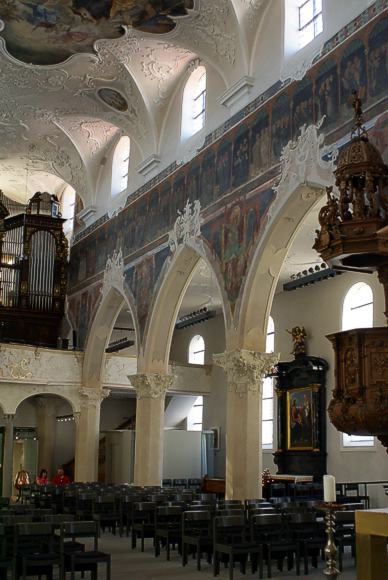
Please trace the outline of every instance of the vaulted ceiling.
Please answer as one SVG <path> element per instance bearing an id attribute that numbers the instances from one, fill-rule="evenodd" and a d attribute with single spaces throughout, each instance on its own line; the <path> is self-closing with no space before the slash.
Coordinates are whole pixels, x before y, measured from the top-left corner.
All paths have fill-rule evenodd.
<path id="1" fill-rule="evenodd" d="M 199 59 L 222 78 L 226 90 L 243 77 L 252 74 L 251 63 L 263 15 L 272 0 L 1 0 L 0 12 L 0 187 L 6 195 L 23 202 L 39 185 L 58 194 L 66 182 L 74 187 L 86 204 L 95 204 L 100 167 L 121 134 L 127 134 L 136 146 L 141 160 L 159 153 L 160 140 L 172 98 L 187 77 L 187 70 Z M 54 176 L 46 182 L 48 174 Z"/>

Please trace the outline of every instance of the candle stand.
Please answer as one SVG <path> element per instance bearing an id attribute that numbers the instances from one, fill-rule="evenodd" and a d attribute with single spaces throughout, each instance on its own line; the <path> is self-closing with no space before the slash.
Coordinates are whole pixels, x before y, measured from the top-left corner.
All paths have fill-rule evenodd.
<path id="1" fill-rule="evenodd" d="M 317 508 L 325 512 L 325 529 L 327 537 L 327 542 L 325 548 L 325 558 L 326 566 L 322 574 L 331 579 L 335 579 L 341 574 L 337 567 L 337 548 L 334 540 L 335 528 L 335 512 L 339 510 L 343 509 L 343 505 L 335 502 L 318 502 Z"/>

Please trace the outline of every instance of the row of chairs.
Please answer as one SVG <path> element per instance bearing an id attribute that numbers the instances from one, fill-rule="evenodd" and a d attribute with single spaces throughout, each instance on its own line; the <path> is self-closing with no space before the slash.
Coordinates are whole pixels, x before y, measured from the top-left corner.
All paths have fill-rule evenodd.
<path id="1" fill-rule="evenodd" d="M 98 565 L 102 563 L 106 565 L 106 580 L 110 580 L 111 574 L 111 555 L 99 550 L 98 545 L 99 532 L 98 523 L 94 521 L 84 522 L 74 521 L 66 515 L 46 515 L 42 522 L 32 522 L 32 516 L 26 515 L 12 515 L 0 523 L 0 578 L 6 579 L 9 569 L 13 580 L 25 579 L 29 576 L 44 576 L 49 580 L 53 580 L 55 568 L 59 571 L 59 579 L 64 580 L 68 574 L 74 580 L 76 572 L 90 572 L 92 580 L 97 580 Z M 86 550 L 80 539 L 93 539 L 93 550 Z"/>
<path id="2" fill-rule="evenodd" d="M 271 483 L 269 486 L 269 499 L 289 496 L 295 499 L 311 499 L 322 500 L 323 496 L 323 484 L 314 482 L 306 482 L 302 483 Z M 360 502 L 364 503 L 366 508 L 369 508 L 369 496 L 360 491 L 360 484 L 354 483 L 348 483 L 344 484 L 336 484 L 337 501 L 340 503 L 345 503 L 350 501 L 355 502 Z"/>
<path id="3" fill-rule="evenodd" d="M 324 549 L 325 539 L 323 519 L 313 510 L 285 513 L 279 513 L 273 508 L 260 507 L 263 503 L 249 505 L 247 509 L 235 505 L 223 510 L 219 509 L 212 511 L 211 506 L 201 505 L 194 505 L 187 511 L 181 506 L 157 506 L 149 502 L 134 505 L 132 525 L 132 547 L 136 548 L 136 540 L 141 537 L 141 549 L 144 550 L 144 538 L 153 538 L 155 556 L 159 556 L 163 545 L 166 551 L 166 558 L 170 560 L 170 550 L 176 546 L 182 556 L 182 564 L 186 565 L 190 551 L 197 560 L 197 568 L 201 569 L 201 559 L 203 554 L 207 554 L 207 560 L 213 563 L 213 572 L 215 576 L 219 574 L 221 561 L 229 565 L 229 575 L 232 580 L 234 563 L 239 562 L 244 573 L 249 559 L 253 574 L 259 567 L 259 576 L 263 577 L 264 562 L 267 566 L 268 577 L 271 577 L 273 560 L 277 561 L 280 570 L 286 558 L 289 570 L 295 565 L 298 576 L 300 573 L 300 562 L 303 557 L 305 575 L 308 574 L 308 560 L 311 556 L 313 566 L 317 566 L 319 552 Z M 342 556 L 345 545 L 350 545 L 353 555 L 355 550 L 354 533 L 354 510 L 337 513 L 337 538 L 340 548 L 340 566 L 342 570 Z"/>

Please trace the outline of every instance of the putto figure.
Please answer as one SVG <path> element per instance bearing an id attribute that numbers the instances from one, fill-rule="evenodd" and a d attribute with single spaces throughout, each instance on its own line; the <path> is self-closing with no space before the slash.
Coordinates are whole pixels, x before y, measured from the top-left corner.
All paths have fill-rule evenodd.
<path id="1" fill-rule="evenodd" d="M 291 334 L 293 342 L 293 348 L 292 353 L 294 356 L 303 355 L 307 354 L 306 340 L 307 334 L 305 328 L 297 326 L 291 329 L 291 331 L 287 330 L 288 333 Z"/>

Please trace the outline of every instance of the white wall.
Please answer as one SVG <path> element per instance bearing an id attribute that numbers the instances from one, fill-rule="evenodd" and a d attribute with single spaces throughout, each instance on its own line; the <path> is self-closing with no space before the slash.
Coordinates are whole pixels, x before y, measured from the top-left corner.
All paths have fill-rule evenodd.
<path id="1" fill-rule="evenodd" d="M 328 334 L 341 331 L 342 302 L 347 291 L 354 282 L 365 281 L 371 285 L 374 295 L 374 326 L 385 326 L 383 288 L 379 283 L 376 275 L 365 275 L 353 273 L 348 273 L 292 292 L 283 292 L 276 295 L 274 300 L 271 314 L 275 324 L 275 351 L 281 353 L 281 360 L 291 360 L 292 340 L 286 330 L 298 325 L 306 328 L 307 334 L 308 354 L 325 358 L 329 363 L 326 387 L 328 405 L 334 384 L 334 352 L 330 342 L 325 338 Z M 345 450 L 341 449 L 341 434 L 328 422 L 327 444 L 328 458 L 327 467 L 329 473 L 334 474 L 339 481 L 388 480 L 388 458 L 384 448 L 377 441 L 375 448 L 361 450 L 357 449 Z M 370 493 L 373 504 L 388 505 L 388 501 L 380 486 L 371 486 Z M 265 466 L 276 471 L 271 454 L 265 453 Z"/>
<path id="2" fill-rule="evenodd" d="M 201 478 L 201 432 L 177 430 L 166 430 L 164 433 L 164 449 L 163 472 L 163 478 Z"/>

